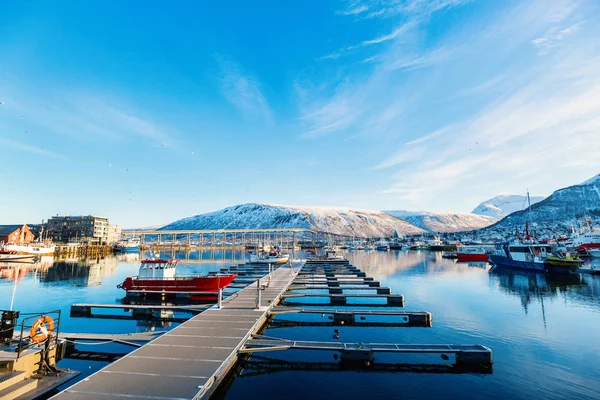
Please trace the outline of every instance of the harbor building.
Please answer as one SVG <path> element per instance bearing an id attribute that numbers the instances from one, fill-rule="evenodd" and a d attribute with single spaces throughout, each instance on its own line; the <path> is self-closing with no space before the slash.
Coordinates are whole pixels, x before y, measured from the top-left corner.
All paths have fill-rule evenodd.
<path id="1" fill-rule="evenodd" d="M 26 244 L 32 242 L 35 238 L 35 234 L 32 232 L 27 224 L 23 225 L 0 225 L 0 243 L 11 243 Z"/>
<path id="2" fill-rule="evenodd" d="M 107 244 L 109 233 L 109 218 L 103 217 L 88 215 L 90 216 L 56 216 L 49 219 L 47 225 L 47 231 L 48 235 L 54 242 L 63 243 L 74 242 L 90 244 Z"/>
<path id="3" fill-rule="evenodd" d="M 108 228 L 108 232 L 107 243 L 110 244 L 115 244 L 119 242 L 120 241 L 121 233 L 121 227 L 117 225 L 109 225 Z"/>

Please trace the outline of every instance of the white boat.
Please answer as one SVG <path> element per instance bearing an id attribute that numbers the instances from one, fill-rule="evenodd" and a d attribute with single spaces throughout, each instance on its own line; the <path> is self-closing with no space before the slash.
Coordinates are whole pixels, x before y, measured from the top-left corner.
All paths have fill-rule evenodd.
<path id="1" fill-rule="evenodd" d="M 141 243 L 139 238 L 130 238 L 126 240 L 121 242 L 114 248 L 118 252 L 139 252 Z"/>
<path id="2" fill-rule="evenodd" d="M 596 258 L 600 258 L 600 249 L 591 249 L 587 251 L 592 257 Z"/>
<path id="3" fill-rule="evenodd" d="M 573 244 L 576 250 L 585 250 L 589 252 L 592 249 L 600 249 L 600 228 L 593 227 L 590 220 L 586 221 L 586 226 L 582 227 L 579 232 L 574 232 L 572 238 Z"/>
<path id="4" fill-rule="evenodd" d="M 53 244 L 49 244 L 37 242 L 33 243 L 25 244 L 5 244 L 2 248 L 3 252 L 18 254 L 22 255 L 43 256 L 50 256 L 54 255 L 55 247 Z"/>
<path id="5" fill-rule="evenodd" d="M 286 264 L 289 260 L 289 254 L 282 254 L 275 252 L 263 252 L 256 254 L 251 254 L 249 263 L 254 264 L 258 263 L 279 264 Z"/>
<path id="6" fill-rule="evenodd" d="M 278 249 L 267 245 L 262 245 L 264 246 L 258 248 L 256 253 L 251 253 L 249 263 L 253 264 L 257 263 L 278 264 L 286 264 L 289 260 L 289 254 L 285 254 L 281 253 Z"/>

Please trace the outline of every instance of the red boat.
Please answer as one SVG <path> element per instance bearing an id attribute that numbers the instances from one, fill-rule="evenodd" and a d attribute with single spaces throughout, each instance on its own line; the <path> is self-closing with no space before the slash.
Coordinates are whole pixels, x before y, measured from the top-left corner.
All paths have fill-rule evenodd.
<path id="1" fill-rule="evenodd" d="M 456 257 L 457 255 L 457 262 L 488 262 L 488 257 L 485 248 L 481 246 L 457 246 Z"/>
<path id="2" fill-rule="evenodd" d="M 197 292 L 215 292 L 228 286 L 237 276 L 237 274 L 221 274 L 202 276 L 176 276 L 175 272 L 177 266 L 178 260 L 147 259 L 142 261 L 137 277 L 128 277 L 118 287 L 128 291 L 171 292 L 186 292 L 190 293 Z"/>

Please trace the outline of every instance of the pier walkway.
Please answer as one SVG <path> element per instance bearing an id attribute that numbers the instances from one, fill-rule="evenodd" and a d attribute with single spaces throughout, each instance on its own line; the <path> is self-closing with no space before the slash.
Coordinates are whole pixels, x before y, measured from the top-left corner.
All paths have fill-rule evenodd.
<path id="1" fill-rule="evenodd" d="M 261 292 L 261 308 L 256 310 L 258 281 L 223 301 L 221 309 L 214 307 L 203 312 L 177 327 L 53 397 L 52 400 L 96 400 L 125 399 L 183 400 L 208 398 L 219 385 L 234 365 L 238 356 L 238 352 L 249 338 L 260 330 L 265 323 L 272 307 L 277 304 L 302 267 L 280 267 L 272 273 L 271 279 L 263 278 L 260 282 L 264 288 Z"/>

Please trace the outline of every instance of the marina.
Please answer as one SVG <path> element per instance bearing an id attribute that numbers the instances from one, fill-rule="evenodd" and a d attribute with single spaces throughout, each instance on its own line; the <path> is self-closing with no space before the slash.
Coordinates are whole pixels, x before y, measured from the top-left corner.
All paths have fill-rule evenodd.
<path id="1" fill-rule="evenodd" d="M 213 304 L 186 303 L 184 299 L 172 303 L 140 301 L 135 304 L 116 304 L 109 301 L 75 302 L 68 304 L 66 326 L 60 336 L 71 343 L 60 365 L 83 362 L 107 366 L 102 369 L 93 369 L 91 378 L 77 384 L 56 398 L 83 398 L 104 395 L 95 382 L 100 376 L 103 388 L 109 386 L 119 395 L 131 393 L 148 396 L 150 392 L 135 392 L 134 382 L 148 382 L 143 377 L 168 374 L 156 369 L 164 363 L 161 357 L 176 359 L 166 363 L 172 369 L 175 363 L 200 365 L 198 360 L 226 360 L 234 353 L 226 382 L 213 388 L 210 370 L 193 374 L 178 372 L 177 382 L 195 382 L 198 395 L 206 386 L 206 393 L 219 398 L 225 394 L 234 397 L 238 387 L 260 377 L 259 371 L 326 371 L 334 371 L 342 377 L 350 371 L 358 369 L 377 374 L 408 372 L 428 373 L 432 375 L 476 373 L 494 376 L 506 368 L 498 365 L 498 357 L 503 358 L 492 341 L 456 339 L 441 343 L 425 332 L 447 331 L 445 313 L 437 307 L 426 306 L 424 311 L 418 310 L 420 301 L 413 305 L 405 285 L 400 296 L 396 280 L 387 278 L 383 268 L 416 273 L 415 277 L 423 276 L 419 265 L 438 265 L 436 274 L 468 267 L 440 257 L 441 253 L 429 253 L 406 251 L 345 253 L 350 262 L 329 262 L 320 260 L 298 265 L 294 268 L 252 264 L 213 264 L 208 273 L 236 273 L 239 277 L 224 291 L 221 311 Z M 215 347 L 209 342 L 217 331 L 220 337 L 232 337 L 216 347 L 228 347 L 219 356 L 190 353 L 191 347 L 186 347 L 186 356 L 176 356 L 172 346 Z M 264 287 L 269 271 L 285 279 L 285 286 L 266 288 L 261 295 L 262 310 L 255 311 L 257 298 L 256 279 L 261 276 Z M 120 264 L 121 272 L 102 281 L 113 288 L 106 293 L 119 293 L 116 285 L 139 266 L 139 261 L 128 264 Z M 369 330 L 397 330 L 408 333 L 401 336 L 407 340 L 366 340 Z M 128 371 L 135 372 L 132 366 L 143 365 L 142 375 L 129 374 L 127 390 L 115 381 L 126 365 Z M 135 333 L 135 329 L 127 328 L 132 323 L 141 326 L 167 326 L 159 330 Z M 99 319 L 119 329 L 99 332 L 92 322 Z M 184 272 L 208 268 L 202 264 L 181 264 Z M 177 389 L 164 395 L 173 398 L 192 398 Z M 456 363 L 466 357 L 477 357 L 477 369 L 473 365 Z M 260 329 L 250 322 L 259 320 L 247 318 L 248 313 L 261 315 Z M 387 304 L 386 296 L 398 296 L 403 303 Z M 484 349 L 494 350 L 494 367 L 483 361 L 492 354 Z M 203 313 L 211 322 L 210 328 L 201 322 Z M 235 324 L 225 328 L 226 320 L 235 316 Z M 86 332 L 76 328 L 82 323 L 93 330 Z M 322 357 L 329 352 L 338 358 L 332 361 Z M 335 304 L 338 297 L 344 297 L 347 304 Z M 218 312 L 226 310 L 226 319 L 220 319 Z M 168 356 L 159 351 L 166 348 L 171 349 Z M 504 276 L 496 273 L 490 277 L 496 280 Z M 142 360 L 154 360 L 151 367 Z M 305 330 L 311 330 L 310 338 L 305 337 Z M 323 330 L 338 333 L 323 335 Z M 213 364 L 214 372 L 222 366 Z M 268 301 L 277 298 L 279 302 Z"/>

